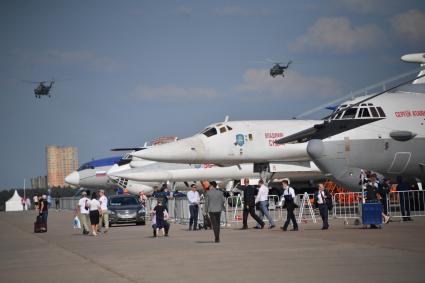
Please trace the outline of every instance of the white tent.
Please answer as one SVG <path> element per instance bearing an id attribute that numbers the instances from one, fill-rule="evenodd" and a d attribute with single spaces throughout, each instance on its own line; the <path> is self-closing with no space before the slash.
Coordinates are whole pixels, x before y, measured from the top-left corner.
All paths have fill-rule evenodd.
<path id="1" fill-rule="evenodd" d="M 6 205 L 5 210 L 8 211 L 23 211 L 22 198 L 23 197 L 20 197 L 17 191 L 18 190 L 15 190 L 14 195 L 5 203 Z"/>

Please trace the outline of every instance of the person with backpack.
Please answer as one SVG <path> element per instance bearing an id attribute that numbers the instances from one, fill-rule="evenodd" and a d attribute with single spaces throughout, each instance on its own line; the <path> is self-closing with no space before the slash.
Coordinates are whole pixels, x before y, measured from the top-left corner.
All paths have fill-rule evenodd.
<path id="1" fill-rule="evenodd" d="M 81 198 L 78 203 L 76 209 L 76 214 L 80 220 L 83 231 L 82 233 L 85 235 L 89 234 L 90 229 L 89 224 L 89 206 L 90 202 L 88 198 L 87 197 L 87 192 L 83 191 L 81 195 Z"/>

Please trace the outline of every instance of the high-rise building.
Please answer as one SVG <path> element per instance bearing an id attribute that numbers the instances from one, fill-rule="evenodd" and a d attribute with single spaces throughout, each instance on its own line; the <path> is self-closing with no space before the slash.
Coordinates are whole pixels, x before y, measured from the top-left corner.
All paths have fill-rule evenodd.
<path id="1" fill-rule="evenodd" d="M 48 187 L 61 187 L 68 186 L 64 180 L 67 175 L 74 171 L 78 169 L 78 149 L 75 147 L 48 146 L 47 146 L 46 147 L 46 156 L 48 183 Z"/>
<path id="2" fill-rule="evenodd" d="M 34 189 L 43 189 L 47 188 L 47 176 L 39 176 L 31 178 L 31 187 Z"/>

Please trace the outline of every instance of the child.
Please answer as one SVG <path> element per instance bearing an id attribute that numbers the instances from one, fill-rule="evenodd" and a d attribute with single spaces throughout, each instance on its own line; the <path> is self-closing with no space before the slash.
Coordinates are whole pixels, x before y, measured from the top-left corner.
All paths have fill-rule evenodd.
<path id="1" fill-rule="evenodd" d="M 153 237 L 157 237 L 157 227 L 156 216 L 154 212 L 152 210 L 152 214 L 151 218 L 153 231 Z M 164 225 L 165 235 L 167 238 L 170 226 L 169 222 L 167 220 L 169 217 L 167 212 L 165 209 L 164 214 Z"/>
<path id="2" fill-rule="evenodd" d="M 158 200 L 157 206 L 153 209 L 154 214 L 155 212 L 156 228 L 156 234 L 158 235 L 160 229 L 162 232 L 162 236 L 166 235 L 165 234 L 165 228 L 164 230 L 165 224 L 164 226 L 165 218 L 165 213 L 167 213 L 166 209 L 165 208 L 162 204 L 162 200 Z"/>

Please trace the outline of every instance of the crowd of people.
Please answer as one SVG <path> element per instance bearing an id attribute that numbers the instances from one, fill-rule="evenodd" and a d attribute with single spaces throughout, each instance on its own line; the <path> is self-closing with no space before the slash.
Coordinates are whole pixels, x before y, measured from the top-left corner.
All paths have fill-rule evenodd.
<path id="1" fill-rule="evenodd" d="M 213 228 L 215 242 L 220 242 L 220 225 L 221 215 L 225 208 L 225 203 L 228 196 L 224 190 L 219 190 L 215 181 L 201 181 L 202 188 L 198 188 L 196 184 L 192 184 L 187 194 L 188 208 L 190 214 L 188 231 L 194 231 L 204 228 Z M 268 229 L 274 229 L 276 224 L 269 211 L 269 187 L 260 179 L 257 184 L 251 186 L 249 178 L 245 178 L 237 188 L 243 195 L 243 205 L 242 230 L 248 229 L 248 215 L 252 217 L 256 223 L 255 229 L 264 229 L 266 224 L 264 218 L 268 220 Z M 109 228 L 108 205 L 108 199 L 102 189 L 97 192 L 92 192 L 90 198 L 84 190 L 76 208 L 76 213 L 81 224 L 82 233 L 86 235 L 90 233 L 95 236 L 102 232 L 107 233 Z M 152 223 L 153 237 L 168 236 L 171 225 L 169 219 L 168 202 L 173 196 L 165 184 L 162 188 L 155 187 L 152 196 L 158 201 L 149 213 Z M 365 202 L 382 202 L 382 217 L 384 224 L 389 221 L 387 198 L 391 185 L 389 180 L 378 181 L 376 174 L 368 172 L 361 183 L 365 190 Z M 298 224 L 294 212 L 297 207 L 295 190 L 291 187 L 288 179 L 281 180 L 283 192 L 282 196 L 283 202 L 283 207 L 287 212 L 286 220 L 280 228 L 284 231 L 288 230 L 289 224 L 293 225 L 291 231 L 298 231 Z M 332 194 L 326 189 L 323 183 L 319 183 L 314 194 L 314 204 L 320 214 L 322 221 L 322 230 L 329 230 L 329 212 L 333 206 Z M 34 203 L 38 210 L 43 222 L 47 223 L 49 203 L 46 195 L 34 197 Z M 411 220 L 409 207 L 406 203 L 404 194 L 400 192 L 400 208 L 403 220 L 407 221 Z M 397 190 L 401 192 L 409 190 L 409 186 L 399 177 L 397 181 L 398 185 Z M 147 208 L 148 198 L 143 191 L 139 193 L 138 200 L 141 205 Z M 198 224 L 198 218 L 202 201 L 205 205 L 202 211 L 204 219 L 203 224 Z"/>

